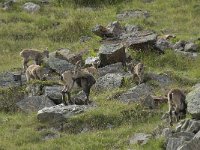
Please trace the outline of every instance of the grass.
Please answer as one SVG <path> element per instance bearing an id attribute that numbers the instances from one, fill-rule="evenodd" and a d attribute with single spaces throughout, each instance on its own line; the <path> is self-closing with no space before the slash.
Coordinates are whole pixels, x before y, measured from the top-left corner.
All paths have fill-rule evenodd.
<path id="1" fill-rule="evenodd" d="M 120 22 L 122 25 L 129 24 L 135 24 L 143 26 L 146 29 L 155 30 L 159 35 L 171 33 L 177 36 L 172 42 L 175 42 L 181 39 L 188 40 L 200 37 L 200 6 L 197 0 L 165 0 L 155 0 L 150 3 L 145 3 L 140 0 L 122 0 L 118 1 L 114 0 L 74 0 L 53 0 L 47 5 L 41 5 L 41 9 L 38 13 L 30 14 L 22 11 L 21 6 L 28 0 L 19 0 L 13 7 L 13 9 L 6 11 L 0 8 L 0 72 L 6 71 L 15 68 L 21 67 L 21 59 L 18 53 L 24 48 L 36 48 L 41 50 L 48 47 L 51 52 L 59 48 L 68 48 L 75 52 L 85 49 L 89 49 L 89 55 L 96 56 L 94 49 L 98 49 L 100 45 L 100 38 L 92 34 L 91 30 L 97 23 L 106 26 L 108 23 L 116 20 L 116 14 L 124 10 L 136 9 L 140 9 L 149 11 L 150 17 L 146 19 L 141 18 L 125 20 Z M 51 126 L 39 123 L 36 119 L 36 114 L 25 114 L 13 111 L 17 113 L 5 113 L 5 110 L 0 112 L 0 150 L 19 149 L 48 149 L 52 150 L 56 149 L 134 149 L 143 150 L 163 149 L 163 139 L 156 140 L 152 139 L 147 145 L 129 145 L 129 139 L 135 132 L 143 132 L 150 133 L 161 122 L 160 118 L 161 112 L 166 110 L 165 107 L 153 112 L 145 110 L 134 104 L 127 105 L 117 101 L 113 95 L 125 91 L 133 84 L 128 81 L 124 81 L 126 86 L 109 92 L 103 91 L 102 95 L 94 91 L 91 96 L 97 104 L 97 108 L 74 117 L 65 123 L 65 131 L 61 132 L 53 130 Z M 195 59 L 190 59 L 180 55 L 176 55 L 173 51 L 168 50 L 164 55 L 160 55 L 152 53 L 136 53 L 130 50 L 131 55 L 136 59 L 143 61 L 148 72 L 167 73 L 174 78 L 174 84 L 169 87 L 180 87 L 188 92 L 194 84 L 199 81 L 200 73 L 199 69 L 200 58 Z M 47 133 L 59 134 L 60 138 L 46 141 L 42 140 Z M 93 38 L 83 44 L 79 40 L 81 36 L 89 36 Z M 8 96 L 2 97 L 7 101 L 15 100 Z M 158 89 L 157 93 L 162 96 L 165 92 Z M 88 129 L 87 132 L 79 133 L 84 129 Z M 37 0 L 33 2 L 40 4 Z M 43 83 L 48 85 L 53 83 Z M 5 0 L 0 0 L 1 3 Z"/>

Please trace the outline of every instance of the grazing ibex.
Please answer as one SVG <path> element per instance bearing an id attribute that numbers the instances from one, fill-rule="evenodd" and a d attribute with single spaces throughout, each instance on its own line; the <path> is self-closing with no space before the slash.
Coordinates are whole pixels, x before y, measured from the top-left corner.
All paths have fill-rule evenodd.
<path id="1" fill-rule="evenodd" d="M 144 74 L 144 67 L 143 63 L 138 63 L 138 64 L 134 66 L 134 64 L 132 64 L 131 71 L 132 75 L 133 73 L 133 77 L 134 79 L 136 75 L 137 76 L 139 80 L 139 84 L 141 84 L 143 82 Z"/>
<path id="2" fill-rule="evenodd" d="M 26 71 L 26 78 L 28 83 L 31 79 L 45 80 L 47 75 L 46 73 L 45 75 L 45 71 L 47 71 L 42 67 L 38 65 L 33 64 L 29 66 Z"/>
<path id="3" fill-rule="evenodd" d="M 24 49 L 20 52 L 20 56 L 23 57 L 23 67 L 24 71 L 27 69 L 28 65 L 27 65 L 29 61 L 30 60 L 34 60 L 36 64 L 37 65 L 41 65 L 42 61 L 43 58 L 46 57 L 48 58 L 49 56 L 49 52 L 47 47 L 46 50 L 42 51 L 43 52 L 33 49 Z"/>
<path id="4" fill-rule="evenodd" d="M 89 96 L 91 87 L 96 83 L 96 81 L 92 74 L 89 73 L 85 71 L 82 71 L 78 65 L 80 65 L 77 63 L 75 67 L 74 71 L 66 71 L 62 74 L 61 79 L 63 81 L 64 87 L 62 91 L 62 100 L 65 105 L 67 105 L 67 103 L 65 99 L 65 93 L 67 93 L 68 97 L 68 101 L 73 104 L 72 100 L 71 99 L 71 90 L 74 88 L 78 88 L 78 87 L 82 88 L 84 93 L 85 93 L 87 98 L 86 99 L 85 104 L 88 104 L 89 100 Z"/>
<path id="5" fill-rule="evenodd" d="M 174 113 L 176 118 L 177 123 L 180 119 L 182 119 L 186 117 L 187 109 L 187 104 L 185 100 L 186 96 L 185 95 L 181 90 L 177 89 L 171 89 L 168 93 L 168 97 L 169 113 L 170 124 L 171 126 L 173 125 L 172 122 L 172 113 L 174 109 Z"/>

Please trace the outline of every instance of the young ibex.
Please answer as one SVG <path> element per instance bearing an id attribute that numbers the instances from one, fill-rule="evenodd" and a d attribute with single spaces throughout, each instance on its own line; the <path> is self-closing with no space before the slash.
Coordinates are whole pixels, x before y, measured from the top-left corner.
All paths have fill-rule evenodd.
<path id="1" fill-rule="evenodd" d="M 27 69 L 28 65 L 27 65 L 29 61 L 30 60 L 34 60 L 36 64 L 37 65 L 41 65 L 43 58 L 46 57 L 48 58 L 49 56 L 49 52 L 47 47 L 46 50 L 42 51 L 43 52 L 33 49 L 24 49 L 20 52 L 20 56 L 23 57 L 23 67 L 24 71 Z"/>
<path id="2" fill-rule="evenodd" d="M 171 126 L 173 125 L 172 122 L 172 113 L 174 109 L 174 113 L 176 118 L 177 123 L 180 119 L 182 119 L 186 117 L 187 109 L 187 104 L 185 100 L 186 96 L 185 95 L 181 90 L 177 89 L 171 89 L 168 93 L 168 97 L 169 113 L 170 124 Z"/>
<path id="3" fill-rule="evenodd" d="M 138 64 L 134 66 L 134 64 L 132 64 L 131 71 L 132 75 L 133 73 L 133 77 L 134 79 L 136 75 L 137 76 L 139 80 L 139 84 L 141 84 L 143 82 L 144 74 L 144 67 L 143 63 L 138 63 Z"/>
<path id="4" fill-rule="evenodd" d="M 67 103 L 65 99 L 65 93 L 67 93 L 68 97 L 68 101 L 73 104 L 72 100 L 71 99 L 71 94 L 70 94 L 72 89 L 75 88 L 79 87 L 83 89 L 84 93 L 85 93 L 87 98 L 86 99 L 85 104 L 88 104 L 89 100 L 89 96 L 91 87 L 96 83 L 96 81 L 92 74 L 91 74 L 87 72 L 82 71 L 78 65 L 80 64 L 76 64 L 74 71 L 65 71 L 62 75 L 61 80 L 63 81 L 64 87 L 62 91 L 62 100 L 65 105 L 67 105 Z"/>
<path id="5" fill-rule="evenodd" d="M 45 69 L 42 67 L 38 65 L 33 64 L 29 66 L 26 71 L 26 78 L 28 83 L 31 79 L 44 80 L 46 79 L 47 74 L 45 74 Z"/>

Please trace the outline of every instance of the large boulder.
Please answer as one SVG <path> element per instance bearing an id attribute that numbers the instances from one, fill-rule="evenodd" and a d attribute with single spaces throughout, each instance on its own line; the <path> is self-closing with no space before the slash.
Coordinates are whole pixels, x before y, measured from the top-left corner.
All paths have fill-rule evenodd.
<path id="1" fill-rule="evenodd" d="M 40 6 L 36 4 L 31 2 L 28 2 L 23 5 L 23 10 L 24 10 L 30 13 L 34 13 L 39 11 L 40 10 Z"/>
<path id="2" fill-rule="evenodd" d="M 150 94 L 151 95 L 150 89 L 147 85 L 143 83 L 144 84 L 141 84 L 130 89 L 126 92 L 122 94 L 119 96 L 119 100 L 120 100 L 127 103 L 132 102 L 140 102 L 147 98 Z"/>
<path id="3" fill-rule="evenodd" d="M 62 102 L 62 96 L 61 92 L 63 88 L 64 87 L 57 85 L 53 85 L 55 86 L 46 86 L 45 89 L 45 95 L 56 104 L 61 104 Z"/>
<path id="4" fill-rule="evenodd" d="M 50 69 L 54 70 L 58 73 L 61 74 L 65 71 L 69 70 L 73 70 L 74 66 L 74 65 L 69 62 L 69 61 L 57 58 L 56 58 L 55 54 L 56 56 L 56 52 L 53 52 L 49 54 L 49 58 L 47 59 L 47 63 L 50 68 Z"/>
<path id="5" fill-rule="evenodd" d="M 37 118 L 40 122 L 42 122 L 55 123 L 64 121 L 77 114 L 78 114 L 82 113 L 91 107 L 87 105 L 72 105 L 64 106 L 63 104 L 59 104 L 61 105 L 57 105 L 52 107 L 46 107 L 38 111 Z"/>
<path id="6" fill-rule="evenodd" d="M 110 73 L 106 74 L 107 75 L 101 77 L 97 79 L 96 85 L 96 89 L 98 90 L 107 89 L 111 89 L 116 88 L 121 86 L 123 82 L 123 76 L 121 74 L 113 73 Z"/>
<path id="7" fill-rule="evenodd" d="M 34 112 L 38 111 L 43 108 L 46 107 L 50 107 L 55 105 L 54 103 L 45 96 L 35 96 L 31 97 L 27 97 L 20 101 L 15 104 L 23 111 L 26 112 Z"/>
<path id="8" fill-rule="evenodd" d="M 117 19 L 122 20 L 134 18 L 148 18 L 150 15 L 148 11 L 142 10 L 127 10 L 122 12 L 118 14 L 117 15 Z"/>
<path id="9" fill-rule="evenodd" d="M 125 51 L 125 47 L 121 44 L 117 43 L 119 44 L 105 44 L 101 45 L 101 48 L 100 46 L 99 50 L 100 66 L 103 67 L 107 65 L 112 64 L 119 62 L 122 62 L 124 66 L 125 64 L 126 56 Z"/>
<path id="10" fill-rule="evenodd" d="M 186 100 L 188 104 L 188 105 L 187 109 L 190 114 L 191 114 L 193 118 L 198 119 L 200 119 L 200 99 L 199 101 L 200 97 L 200 86 L 196 86 L 196 88 L 186 95 Z"/>

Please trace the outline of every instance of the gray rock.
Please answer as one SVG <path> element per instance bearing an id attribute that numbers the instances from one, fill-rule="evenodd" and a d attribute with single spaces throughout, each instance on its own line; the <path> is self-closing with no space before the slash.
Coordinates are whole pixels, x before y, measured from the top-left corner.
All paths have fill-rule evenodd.
<path id="1" fill-rule="evenodd" d="M 87 42 L 87 41 L 91 40 L 91 37 L 89 36 L 81 36 L 79 40 L 80 40 L 81 43 Z"/>
<path id="2" fill-rule="evenodd" d="M 82 105 L 72 105 L 64 106 L 63 104 L 59 104 L 61 105 L 57 105 L 52 107 L 46 107 L 38 111 L 37 118 L 40 122 L 42 122 L 55 123 L 64 121 L 77 114 L 79 114 L 85 112 L 88 108 L 89 110 L 90 106 Z"/>
<path id="3" fill-rule="evenodd" d="M 50 107 L 55 105 L 54 103 L 45 96 L 35 96 L 31 97 L 27 97 L 15 104 L 23 111 L 26 112 L 35 112 L 45 107 Z"/>
<path id="4" fill-rule="evenodd" d="M 173 45 L 173 48 L 174 50 L 183 51 L 186 43 L 186 41 L 181 40 L 177 42 Z"/>
<path id="5" fill-rule="evenodd" d="M 87 59 L 86 57 L 85 64 L 86 66 L 90 66 L 97 61 L 99 61 L 99 57 L 88 57 Z"/>
<path id="6" fill-rule="evenodd" d="M 198 45 L 191 42 L 190 42 L 186 44 L 184 48 L 184 51 L 189 52 L 197 52 L 198 46 Z"/>
<path id="7" fill-rule="evenodd" d="M 17 0 L 6 0 L 2 5 L 2 6 L 4 10 L 8 10 L 12 8 L 13 4 L 16 3 Z"/>
<path id="8" fill-rule="evenodd" d="M 63 88 L 64 87 L 60 86 L 55 85 L 53 86 L 46 86 L 45 89 L 45 95 L 56 104 L 61 104 L 62 102 L 62 96 L 61 92 Z"/>
<path id="9" fill-rule="evenodd" d="M 194 136 L 195 134 L 194 133 L 183 131 L 185 132 L 178 132 L 173 134 L 173 137 L 178 138 L 183 137 L 185 141 L 187 141 L 191 140 Z"/>
<path id="10" fill-rule="evenodd" d="M 50 132 L 46 133 L 43 137 L 44 142 L 45 141 L 53 139 L 60 138 L 61 137 L 60 134 L 51 132 L 49 133 Z"/>
<path id="11" fill-rule="evenodd" d="M 198 57 L 200 55 L 198 53 L 194 52 L 188 52 L 177 50 L 174 51 L 178 54 L 180 54 L 191 58 L 195 58 L 194 59 Z"/>
<path id="12" fill-rule="evenodd" d="M 200 142 L 199 141 L 200 139 L 192 139 L 191 141 L 187 142 L 186 142 L 177 148 L 177 150 L 199 150 L 200 146 Z"/>
<path id="13" fill-rule="evenodd" d="M 106 67 L 98 68 L 99 76 L 103 76 L 109 73 L 118 73 L 123 74 L 123 75 L 127 73 L 126 71 L 125 73 L 123 66 L 121 62 L 117 63 L 105 66 Z"/>
<path id="14" fill-rule="evenodd" d="M 21 84 L 24 85 L 26 81 L 26 78 L 24 74 L 22 74 L 21 78 L 20 76 L 21 80 L 20 82 L 20 80 L 16 80 L 15 75 L 18 74 L 19 76 L 20 72 L 2 72 L 4 73 L 0 73 L 0 87 L 3 88 L 11 87 L 16 86 L 20 86 Z"/>
<path id="15" fill-rule="evenodd" d="M 165 128 L 164 130 L 163 128 L 162 135 L 163 137 L 168 138 L 172 136 L 172 130 L 169 128 Z"/>
<path id="16" fill-rule="evenodd" d="M 135 133 L 137 134 L 133 134 L 135 135 L 131 137 L 130 140 L 130 144 L 138 144 L 142 145 L 146 144 L 151 137 L 151 135 L 150 134 L 140 133 Z"/>
<path id="17" fill-rule="evenodd" d="M 133 25 L 127 24 L 126 26 L 125 24 L 125 29 L 126 33 L 130 33 L 139 31 L 143 30 L 141 29 L 143 28 L 138 25 Z"/>
<path id="18" fill-rule="evenodd" d="M 182 138 L 174 138 L 172 137 L 168 139 L 168 141 L 167 145 L 166 150 L 177 150 L 178 147 L 184 143 L 184 139 Z"/>
<path id="19" fill-rule="evenodd" d="M 182 124 L 181 131 L 191 132 L 192 133 L 197 133 L 200 129 L 200 121 L 198 120 L 188 119 L 188 121 L 187 119 L 183 125 Z"/>
<path id="20" fill-rule="evenodd" d="M 141 101 L 142 105 L 150 109 L 154 109 L 156 106 L 155 107 L 155 102 L 151 95 L 148 95 L 145 99 Z"/>
<path id="21" fill-rule="evenodd" d="M 112 64 L 119 62 L 122 62 L 124 66 L 125 64 L 126 56 L 125 51 L 125 47 L 121 44 L 104 44 L 100 46 L 99 52 L 100 66 L 103 67 L 107 65 Z"/>
<path id="22" fill-rule="evenodd" d="M 158 39 L 157 39 L 156 43 L 156 47 L 162 51 L 164 52 L 166 50 L 172 48 L 172 46 L 169 41 L 165 40 L 167 39 L 160 38 Z"/>
<path id="23" fill-rule="evenodd" d="M 148 18 L 150 15 L 148 11 L 142 10 L 127 10 L 122 12 L 118 14 L 117 15 L 117 19 L 122 20 L 134 18 Z"/>
<path id="24" fill-rule="evenodd" d="M 96 86 L 95 86 L 97 90 L 110 89 L 117 88 L 121 86 L 122 86 L 123 80 L 123 76 L 121 74 L 113 73 L 110 73 L 106 74 L 107 75 L 101 77 L 97 79 Z"/>
<path id="25" fill-rule="evenodd" d="M 124 29 L 123 29 L 118 21 L 115 21 L 111 23 L 106 27 L 109 32 L 110 33 L 114 36 L 112 37 L 116 37 L 120 36 L 121 33 L 124 32 Z"/>
<path id="26" fill-rule="evenodd" d="M 34 13 L 39 11 L 40 10 L 40 6 L 31 2 L 27 2 L 29 3 L 25 3 L 23 6 L 23 10 L 24 10 L 30 13 Z"/>
<path id="27" fill-rule="evenodd" d="M 28 96 L 30 97 L 35 96 L 39 96 L 43 94 L 44 93 L 43 89 L 43 85 L 37 84 L 28 84 L 26 88 L 27 93 L 28 91 Z"/>
<path id="28" fill-rule="evenodd" d="M 195 134 L 194 139 L 200 139 L 200 130 Z"/>
<path id="29" fill-rule="evenodd" d="M 200 97 L 200 87 L 198 87 L 196 88 L 186 95 L 186 100 L 188 103 L 187 109 L 190 114 L 191 114 L 193 118 L 198 119 L 200 119 L 200 99 L 199 101 Z"/>
<path id="30" fill-rule="evenodd" d="M 150 95 L 151 95 L 150 89 L 147 85 L 143 83 L 144 84 L 141 84 L 130 89 L 126 92 L 122 94 L 119 96 L 119 100 L 120 100 L 127 103 L 132 102 L 138 102 L 145 99 Z"/>
<path id="31" fill-rule="evenodd" d="M 126 42 L 127 47 L 133 48 L 132 49 L 140 51 L 140 50 L 145 51 L 150 50 L 154 48 L 155 48 L 155 46 L 157 38 L 157 34 L 153 33 L 155 32 L 149 31 L 137 31 L 139 32 L 135 32 L 131 35 L 128 35 L 126 39 L 126 37 L 121 37 L 122 40 Z"/>
<path id="32" fill-rule="evenodd" d="M 69 62 L 65 60 L 60 59 L 55 57 L 55 52 L 51 52 L 53 53 L 50 53 L 48 60 L 47 58 L 47 63 L 49 67 L 53 70 L 54 70 L 58 73 L 61 74 L 65 71 L 69 70 L 73 70 L 74 66 L 74 65 Z"/>

